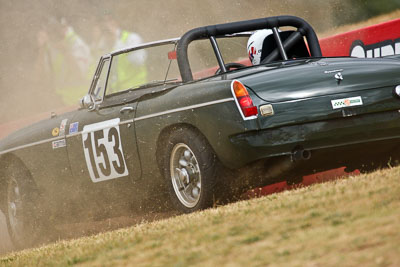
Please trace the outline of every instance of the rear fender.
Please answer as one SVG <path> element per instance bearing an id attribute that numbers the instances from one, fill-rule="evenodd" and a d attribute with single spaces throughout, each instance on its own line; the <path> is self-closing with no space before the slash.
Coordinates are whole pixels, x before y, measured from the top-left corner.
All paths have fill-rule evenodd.
<path id="1" fill-rule="evenodd" d="M 154 178 L 154 166 L 160 165 L 156 162 L 157 142 L 171 127 L 184 124 L 196 129 L 205 137 L 224 166 L 237 166 L 238 162 L 243 162 L 239 159 L 232 159 L 235 157 L 241 158 L 241 153 L 237 153 L 235 148 L 229 139 L 230 136 L 258 128 L 257 120 L 252 120 L 244 121 L 241 116 L 232 96 L 231 87 L 231 81 L 219 81 L 203 82 L 200 83 L 184 85 L 167 92 L 162 97 L 158 97 L 143 99 L 139 102 L 135 121 L 135 125 L 138 148 L 144 175 L 152 174 Z"/>

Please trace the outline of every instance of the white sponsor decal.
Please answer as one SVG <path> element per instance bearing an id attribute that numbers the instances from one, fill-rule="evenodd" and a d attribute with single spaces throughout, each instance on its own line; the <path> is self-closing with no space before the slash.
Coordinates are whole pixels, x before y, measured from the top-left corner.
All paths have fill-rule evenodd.
<path id="1" fill-rule="evenodd" d="M 341 99 L 331 100 L 332 108 L 335 109 L 346 107 L 354 106 L 363 105 L 362 98 L 359 96 L 356 97 L 348 98 Z"/>
<path id="2" fill-rule="evenodd" d="M 121 142 L 119 124 L 120 118 L 110 120 L 84 126 L 83 128 L 82 135 L 83 148 L 88 169 L 91 179 L 94 183 L 126 176 L 129 175 L 124 156 Z"/>
<path id="3" fill-rule="evenodd" d="M 63 121 L 62 119 L 59 130 L 59 135 L 65 135 L 65 131 L 66 125 L 68 121 L 68 119 L 64 119 Z"/>
<path id="4" fill-rule="evenodd" d="M 60 139 L 62 140 L 57 140 L 52 142 L 52 148 L 54 149 L 61 148 L 66 146 L 66 143 L 65 139 Z"/>
<path id="5" fill-rule="evenodd" d="M 334 70 L 324 71 L 325 74 L 329 74 L 338 72 L 342 72 L 344 70 L 342 69 L 336 69 Z"/>
<path id="6" fill-rule="evenodd" d="M 373 44 L 369 45 L 365 45 L 362 41 L 358 40 L 354 41 L 350 51 L 350 56 L 362 58 L 373 58 L 389 56 L 396 55 L 400 55 L 400 38 L 395 40 L 387 40 Z"/>

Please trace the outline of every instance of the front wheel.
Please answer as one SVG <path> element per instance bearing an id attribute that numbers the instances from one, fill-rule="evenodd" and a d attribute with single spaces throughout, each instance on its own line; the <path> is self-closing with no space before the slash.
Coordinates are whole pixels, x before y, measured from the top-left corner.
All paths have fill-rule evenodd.
<path id="1" fill-rule="evenodd" d="M 164 151 L 164 157 L 163 164 L 164 176 L 168 185 L 169 193 L 173 206 L 178 210 L 187 213 L 211 207 L 213 204 L 216 179 L 216 157 L 212 149 L 205 138 L 199 133 L 193 129 L 181 127 L 170 133 Z"/>
<path id="2" fill-rule="evenodd" d="M 11 239 L 14 245 L 17 249 L 27 248 L 35 244 L 38 240 L 40 236 L 41 228 L 38 222 L 38 210 L 37 203 L 38 193 L 27 171 L 22 168 L 12 168 L 12 172 L 7 176 L 8 180 L 6 194 L 6 219 L 8 231 Z"/>

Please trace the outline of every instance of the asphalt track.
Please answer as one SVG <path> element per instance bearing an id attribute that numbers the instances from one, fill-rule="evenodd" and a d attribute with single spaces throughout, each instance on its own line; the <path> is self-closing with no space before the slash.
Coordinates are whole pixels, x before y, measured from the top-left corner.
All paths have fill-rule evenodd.
<path id="1" fill-rule="evenodd" d="M 4 215 L 1 211 L 0 214 L 0 254 L 11 250 L 11 243 L 9 238 Z"/>

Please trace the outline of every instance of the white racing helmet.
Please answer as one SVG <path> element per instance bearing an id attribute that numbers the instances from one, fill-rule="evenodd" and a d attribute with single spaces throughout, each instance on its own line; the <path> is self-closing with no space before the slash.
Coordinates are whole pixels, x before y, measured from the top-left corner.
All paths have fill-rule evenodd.
<path id="1" fill-rule="evenodd" d="M 253 65 L 257 65 L 260 64 L 261 60 L 262 51 L 263 43 L 265 39 L 268 35 L 273 34 L 272 30 L 268 29 L 264 29 L 262 30 L 258 30 L 253 33 L 249 38 L 247 44 L 247 51 L 249 58 Z"/>

